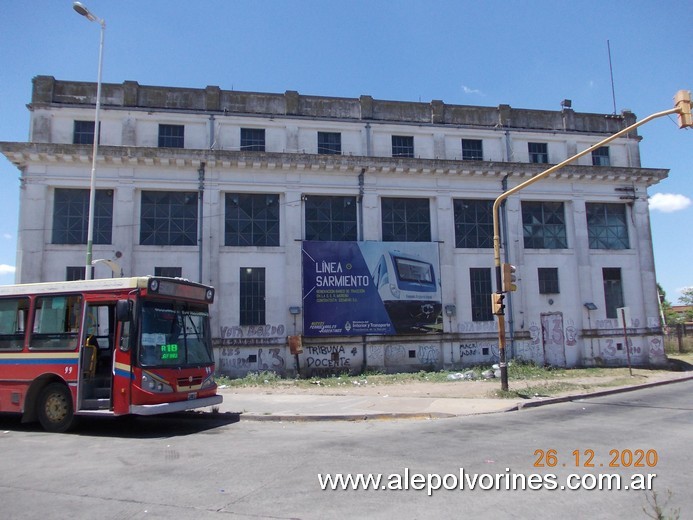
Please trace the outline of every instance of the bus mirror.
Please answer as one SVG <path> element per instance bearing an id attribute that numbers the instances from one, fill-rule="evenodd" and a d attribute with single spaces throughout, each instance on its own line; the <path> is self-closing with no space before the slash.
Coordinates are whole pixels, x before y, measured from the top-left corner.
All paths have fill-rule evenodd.
<path id="1" fill-rule="evenodd" d="M 128 300 L 118 300 L 116 304 L 116 318 L 118 321 L 125 322 L 131 321 L 132 317 L 132 301 Z"/>

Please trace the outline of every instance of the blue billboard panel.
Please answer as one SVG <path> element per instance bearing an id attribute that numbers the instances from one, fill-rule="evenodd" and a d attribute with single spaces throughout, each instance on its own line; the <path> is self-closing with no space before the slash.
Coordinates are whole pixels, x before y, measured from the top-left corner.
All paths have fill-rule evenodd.
<path id="1" fill-rule="evenodd" d="M 431 243 L 363 242 L 339 242 L 307 241 L 303 244 L 303 304 L 304 336 L 329 336 L 442 332 L 438 246 Z"/>

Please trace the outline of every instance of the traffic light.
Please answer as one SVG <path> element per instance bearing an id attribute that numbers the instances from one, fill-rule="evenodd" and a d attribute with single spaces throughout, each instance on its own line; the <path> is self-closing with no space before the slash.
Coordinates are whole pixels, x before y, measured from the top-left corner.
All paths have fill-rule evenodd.
<path id="1" fill-rule="evenodd" d="M 502 275 L 503 291 L 505 292 L 516 291 L 517 287 L 515 283 L 517 281 L 516 276 L 516 267 L 508 263 L 504 263 L 502 267 L 503 267 L 503 277 Z"/>
<path id="2" fill-rule="evenodd" d="M 674 99 L 676 108 L 680 109 L 678 115 L 679 127 L 682 128 L 693 127 L 693 118 L 691 114 L 691 92 L 686 90 L 679 90 L 676 94 Z"/>
<path id="3" fill-rule="evenodd" d="M 492 313 L 495 315 L 504 315 L 505 306 L 504 301 L 505 295 L 501 293 L 491 293 L 492 303 Z"/>

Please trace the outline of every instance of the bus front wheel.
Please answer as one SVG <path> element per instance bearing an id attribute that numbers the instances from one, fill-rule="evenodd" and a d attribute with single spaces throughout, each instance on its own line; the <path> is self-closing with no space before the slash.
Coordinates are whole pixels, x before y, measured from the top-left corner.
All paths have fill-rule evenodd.
<path id="1" fill-rule="evenodd" d="M 51 383 L 44 388 L 41 393 L 38 402 L 38 407 L 37 412 L 39 420 L 42 426 L 46 431 L 59 433 L 67 431 L 73 424 L 74 415 L 72 399 L 72 396 L 69 390 L 64 384 L 58 383 Z"/>

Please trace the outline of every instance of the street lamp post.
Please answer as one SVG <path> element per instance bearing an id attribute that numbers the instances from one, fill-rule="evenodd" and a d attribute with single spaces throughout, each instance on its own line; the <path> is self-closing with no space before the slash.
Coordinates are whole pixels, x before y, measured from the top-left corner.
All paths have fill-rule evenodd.
<path id="1" fill-rule="evenodd" d="M 85 266 L 85 280 L 91 279 L 92 271 L 92 258 L 94 227 L 95 213 L 95 197 L 96 163 L 98 150 L 99 132 L 99 123 L 101 92 L 102 66 L 105 26 L 105 20 L 99 18 L 92 13 L 80 2 L 77 1 L 73 3 L 73 8 L 76 12 L 90 21 L 99 23 L 101 27 L 98 66 L 97 86 L 95 110 L 94 132 L 93 143 L 92 162 L 90 182 L 88 220 L 86 261 Z"/>
<path id="2" fill-rule="evenodd" d="M 492 296 L 497 297 L 502 296 L 503 285 L 501 272 L 502 272 L 500 252 L 500 239 L 499 210 L 501 203 L 511 195 L 544 178 L 567 165 L 577 159 L 626 134 L 632 130 L 654 119 L 671 114 L 679 114 L 679 127 L 684 128 L 693 126 L 693 122 L 691 118 L 691 92 L 682 90 L 675 95 L 675 108 L 655 113 L 627 127 L 592 146 L 553 166 L 505 192 L 495 199 L 493 206 L 494 258 L 497 292 Z M 508 378 L 505 345 L 505 321 L 504 312 L 502 309 L 497 313 L 498 323 L 499 353 L 499 362 L 501 377 L 501 387 L 503 391 L 508 391 Z"/>

